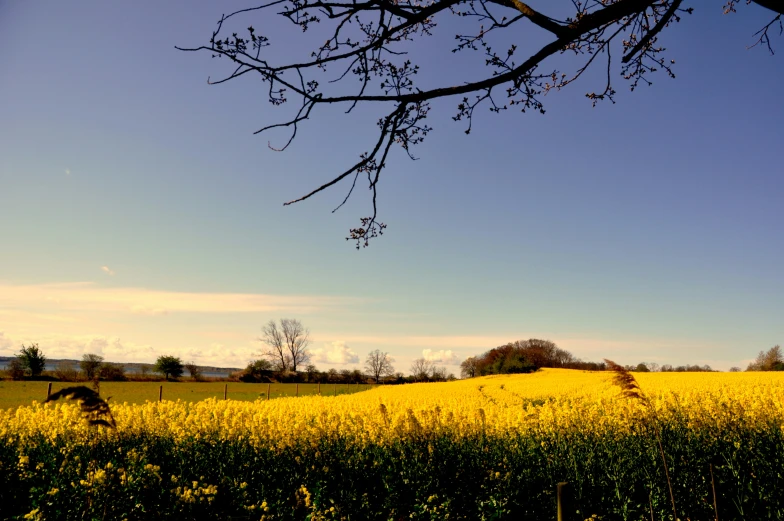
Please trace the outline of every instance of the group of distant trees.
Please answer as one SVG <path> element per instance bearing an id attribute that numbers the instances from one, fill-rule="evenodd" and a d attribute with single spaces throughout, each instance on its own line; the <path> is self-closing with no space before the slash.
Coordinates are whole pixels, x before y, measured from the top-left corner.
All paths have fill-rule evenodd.
<path id="1" fill-rule="evenodd" d="M 576 358 L 569 352 L 560 348 L 552 341 L 537 339 L 529 339 L 512 342 L 492 349 L 479 356 L 470 357 L 461 363 L 461 376 L 470 377 L 500 374 L 529 373 L 545 367 L 591 370 L 605 370 L 604 363 L 585 362 Z"/>
<path id="2" fill-rule="evenodd" d="M 232 377 L 244 382 L 255 383 L 321 383 L 350 384 L 371 382 L 372 378 L 358 369 L 344 369 L 339 371 L 333 368 L 327 371 L 319 371 L 315 365 L 309 364 L 302 370 L 296 372 L 292 371 L 278 371 L 268 360 L 259 359 L 250 362 L 245 369 Z"/>
<path id="3" fill-rule="evenodd" d="M 75 368 L 73 363 L 69 361 L 61 361 L 47 378 L 65 381 L 76 381 L 85 380 L 124 381 L 128 379 L 123 364 L 107 362 L 99 354 L 86 353 L 78 363 L 79 371 Z M 26 378 L 36 379 L 44 377 L 44 373 L 47 363 L 47 358 L 37 343 L 33 343 L 28 346 L 22 345 L 18 354 L 8 363 L 7 372 L 13 380 L 20 380 Z M 183 364 L 179 357 L 165 355 L 159 357 L 152 368 L 166 379 L 177 379 L 183 375 L 184 370 L 188 370 L 192 379 L 197 380 L 201 379 L 202 374 L 201 369 L 193 363 Z"/>
<path id="4" fill-rule="evenodd" d="M 712 369 L 711 366 L 706 364 L 701 366 L 696 364 L 688 365 L 673 366 L 670 364 L 666 364 L 660 365 L 653 362 L 641 362 L 635 366 L 631 365 L 623 366 L 627 370 L 637 372 L 715 372 L 716 370 Z"/>
<path id="5" fill-rule="evenodd" d="M 413 361 L 410 371 L 411 373 L 410 379 L 416 382 L 437 382 L 457 379 L 453 374 L 447 372 L 447 368 L 443 366 L 438 367 L 435 363 L 424 358 L 418 358 Z"/>
<path id="6" fill-rule="evenodd" d="M 456 378 L 453 374 L 448 374 L 445 367 L 437 367 L 434 363 L 423 358 L 414 360 L 411 369 L 411 375 L 407 376 L 394 370 L 393 360 L 389 353 L 377 349 L 368 353 L 363 370 L 357 369 L 340 369 L 332 368 L 327 371 L 319 371 L 314 364 L 307 364 L 304 370 L 281 370 L 281 364 L 273 363 L 266 357 L 251 361 L 243 371 L 233 377 L 245 382 L 286 382 L 346 384 L 359 383 L 394 384 L 421 382 L 444 381 Z"/>
<path id="7" fill-rule="evenodd" d="M 768 352 L 760 351 L 755 361 L 749 364 L 746 371 L 784 371 L 784 356 L 782 356 L 781 347 L 778 344 L 767 351 Z"/>

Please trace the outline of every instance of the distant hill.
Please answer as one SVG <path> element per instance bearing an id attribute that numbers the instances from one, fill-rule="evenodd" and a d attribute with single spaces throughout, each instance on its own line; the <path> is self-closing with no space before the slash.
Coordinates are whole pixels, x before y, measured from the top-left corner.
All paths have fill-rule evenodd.
<path id="1" fill-rule="evenodd" d="M 119 365 L 123 367 L 126 373 L 139 374 L 145 372 L 152 373 L 154 364 L 149 363 L 127 362 L 112 362 L 107 360 L 105 362 Z M 235 372 L 242 370 L 242 368 L 230 367 L 198 366 L 201 370 L 204 376 L 227 376 Z M 51 359 L 47 358 L 46 365 L 46 370 L 54 370 L 59 364 L 64 362 L 72 364 L 74 368 L 78 370 L 80 361 L 73 359 Z M 0 356 L 0 369 L 5 368 L 9 362 L 15 358 L 11 356 Z"/>

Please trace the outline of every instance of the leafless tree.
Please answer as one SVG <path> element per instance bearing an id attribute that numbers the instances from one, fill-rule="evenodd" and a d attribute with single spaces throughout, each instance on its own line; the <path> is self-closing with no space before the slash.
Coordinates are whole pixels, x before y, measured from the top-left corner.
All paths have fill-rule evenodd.
<path id="1" fill-rule="evenodd" d="M 287 359 L 286 346 L 285 340 L 282 331 L 274 320 L 270 320 L 262 329 L 262 335 L 260 339 L 267 347 L 262 349 L 261 355 L 269 359 L 275 368 L 280 371 L 285 371 L 290 367 Z"/>
<path id="2" fill-rule="evenodd" d="M 376 349 L 368 354 L 365 364 L 365 368 L 376 383 L 380 383 L 381 377 L 391 375 L 394 373 L 394 369 L 392 365 L 392 360 L 388 353 Z"/>
<path id="3" fill-rule="evenodd" d="M 219 84 L 254 73 L 265 85 L 267 100 L 276 107 L 294 101 L 290 117 L 258 129 L 257 133 L 275 129 L 290 130 L 289 139 L 275 150 L 285 150 L 296 136 L 299 126 L 328 104 L 343 105 L 349 113 L 358 105 L 381 106 L 384 114 L 378 121 L 378 135 L 353 165 L 306 194 L 285 204 L 303 201 L 345 180 L 347 193 L 335 211 L 349 199 L 360 176 L 366 176 L 372 199 L 372 215 L 362 218 L 360 226 L 350 230 L 347 238 L 356 241 L 357 248 L 384 232 L 386 225 L 377 220 L 377 187 L 393 144 L 399 145 L 413 159 L 411 147 L 422 142 L 432 129 L 425 123 L 433 101 L 442 98 L 455 99 L 454 120 L 464 122 L 467 135 L 471 131 L 475 110 L 482 106 L 495 113 L 511 108 L 544 113 L 542 95 L 568 87 L 596 62 L 606 70 L 597 89 L 584 94 L 594 104 L 605 99 L 614 102 L 613 72 L 630 82 L 630 89 L 650 82 L 649 77 L 658 70 L 674 78 L 673 61 L 665 58 L 665 49 L 659 42 L 660 32 L 694 10 L 688 4 L 704 5 L 696 0 L 572 0 L 525 2 L 518 0 L 440 0 L 429 2 L 414 0 L 376 0 L 349 2 L 334 0 L 273 0 L 222 16 L 207 45 L 181 50 L 210 52 L 213 57 L 226 57 L 231 63 L 224 76 L 209 83 Z M 433 37 L 441 24 L 456 31 L 454 42 L 439 50 L 455 53 L 479 52 L 488 72 L 477 78 L 470 67 L 459 81 L 427 74 L 415 62 L 416 50 L 439 48 L 439 41 L 413 41 Z M 269 25 L 271 16 L 279 15 L 292 24 L 298 39 L 307 39 L 319 24 L 324 32 L 313 40 L 316 47 L 302 58 L 279 62 L 269 34 L 254 28 L 248 21 Z M 770 46 L 769 29 L 781 26 L 782 0 L 752 0 L 778 14 L 756 34 L 757 44 Z M 741 0 L 725 0 L 724 13 L 734 12 Z M 452 24 L 445 23 L 449 14 L 458 17 Z M 290 51 L 295 45 L 290 41 L 281 43 Z"/>
<path id="4" fill-rule="evenodd" d="M 188 372 L 192 380 L 197 381 L 202 379 L 203 372 L 201 368 L 192 361 L 183 365 Z"/>
<path id="5" fill-rule="evenodd" d="M 310 354 L 307 348 L 310 345 L 309 332 L 297 319 L 281 319 L 281 327 L 286 344 L 287 356 L 292 369 L 295 373 L 298 367 L 310 361 Z"/>
<path id="6" fill-rule="evenodd" d="M 471 378 L 477 376 L 478 365 L 478 361 L 477 357 L 473 356 L 463 361 L 460 366 L 461 370 L 461 376 L 465 378 Z"/>
<path id="7" fill-rule="evenodd" d="M 309 330 L 304 327 L 298 319 L 280 319 L 280 326 L 272 319 L 262 328 L 262 337 L 259 339 L 267 345 L 261 355 L 271 360 L 276 369 L 283 371 L 290 370 L 296 372 L 298 367 L 310 361 L 310 354 L 307 348 L 310 344 Z"/>
<path id="8" fill-rule="evenodd" d="M 435 368 L 434 364 L 430 361 L 424 358 L 419 358 L 414 360 L 411 366 L 411 373 L 414 378 L 418 381 L 424 381 L 428 380 L 432 373 Z"/>
<path id="9" fill-rule="evenodd" d="M 779 345 L 777 345 L 766 351 L 760 351 L 755 361 L 748 365 L 747 371 L 763 371 L 784 370 L 784 356 Z"/>

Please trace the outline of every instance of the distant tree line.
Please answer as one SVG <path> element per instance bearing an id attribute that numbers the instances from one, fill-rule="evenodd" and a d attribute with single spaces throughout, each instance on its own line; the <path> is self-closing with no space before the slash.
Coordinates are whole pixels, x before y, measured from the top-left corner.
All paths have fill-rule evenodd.
<path id="1" fill-rule="evenodd" d="M 489 350 L 481 355 L 469 357 L 461 363 L 461 377 L 471 377 L 498 374 L 530 373 L 542 368 L 563 368 L 597 371 L 607 370 L 604 362 L 588 362 L 580 360 L 567 351 L 558 347 L 554 342 L 548 340 L 531 339 L 512 342 Z M 747 367 L 746 371 L 777 371 L 784 370 L 784 358 L 780 346 L 777 345 L 767 351 L 760 351 L 755 361 Z M 670 364 L 659 365 L 653 362 L 642 362 L 636 365 L 624 365 L 625 370 L 637 372 L 714 372 L 710 365 L 684 365 L 674 366 Z M 732 367 L 729 372 L 740 372 L 740 367 Z"/>
<path id="2" fill-rule="evenodd" d="M 307 332 L 299 323 L 280 328 L 283 350 L 290 346 L 294 353 L 281 350 L 281 357 L 270 356 L 270 351 L 262 352 L 262 358 L 251 361 L 245 369 L 229 377 L 234 380 L 246 382 L 287 382 L 349 384 L 361 383 L 394 384 L 449 381 L 456 378 L 446 368 L 424 358 L 414 359 L 408 376 L 395 371 L 389 353 L 376 350 L 368 354 L 363 369 L 330 369 L 322 372 L 312 363 L 302 364 L 310 361 L 310 355 L 304 347 L 308 344 L 299 337 L 304 334 L 307 338 Z M 489 350 L 481 355 L 469 357 L 460 364 L 461 376 L 466 378 L 498 374 L 530 373 L 542 368 L 561 368 L 598 371 L 606 370 L 605 362 L 585 362 L 548 340 L 530 339 L 512 342 Z M 106 362 L 102 356 L 93 353 L 84 354 L 76 369 L 71 361 L 61 361 L 54 370 L 45 374 L 47 358 L 36 342 L 27 346 L 23 344 L 19 352 L 7 365 L 6 374 L 15 380 L 30 379 L 43 379 L 67 381 L 121 381 L 140 378 L 136 376 L 129 378 L 122 364 Z M 192 362 L 186 363 L 171 354 L 158 357 L 152 369 L 167 380 L 178 380 L 187 371 L 192 381 L 203 380 L 202 368 Z M 756 359 L 748 365 L 746 371 L 784 371 L 784 358 L 780 346 L 776 345 L 766 351 L 760 351 Z M 623 366 L 626 370 L 638 372 L 715 372 L 709 365 L 676 365 L 642 362 L 636 365 Z M 147 375 L 147 366 L 142 366 L 141 379 L 151 379 Z M 267 332 L 274 332 L 273 321 L 267 327 Z M 729 372 L 740 372 L 740 367 L 732 367 Z"/>
<path id="3" fill-rule="evenodd" d="M 303 371 L 282 371 L 276 368 L 267 359 L 261 359 L 250 362 L 244 370 L 232 376 L 232 378 L 243 382 L 256 383 L 359 383 L 367 383 L 371 380 L 370 376 L 357 369 L 344 369 L 339 371 L 333 368 L 327 371 L 319 371 L 314 364 L 308 364 Z"/>
<path id="4" fill-rule="evenodd" d="M 332 368 L 326 371 L 320 371 L 314 364 L 307 364 L 303 371 L 281 370 L 282 364 L 276 362 L 280 359 L 265 357 L 251 361 L 243 371 L 232 376 L 237 380 L 245 382 L 268 383 L 295 383 L 353 384 L 360 383 L 395 384 L 421 382 L 444 381 L 455 378 L 453 374 L 448 374 L 445 367 L 437 367 L 434 363 L 421 358 L 414 361 L 411 368 L 411 375 L 407 376 L 394 370 L 393 361 L 389 353 L 375 350 L 368 354 L 363 370 L 357 369 L 340 369 Z"/>
<path id="5" fill-rule="evenodd" d="M 18 354 L 8 363 L 6 371 L 12 380 L 32 379 L 55 380 L 72 382 L 81 381 L 125 381 L 130 380 L 123 365 L 119 363 L 106 362 L 103 356 L 92 353 L 86 353 L 78 363 L 65 360 L 58 363 L 53 371 L 46 372 L 47 358 L 37 343 L 27 346 L 23 344 Z M 202 373 L 201 368 L 192 363 L 183 364 L 179 357 L 165 355 L 159 357 L 153 366 L 153 370 L 167 380 L 180 378 L 187 369 L 193 380 L 200 380 Z M 141 379 L 149 379 L 147 366 L 142 366 Z"/>

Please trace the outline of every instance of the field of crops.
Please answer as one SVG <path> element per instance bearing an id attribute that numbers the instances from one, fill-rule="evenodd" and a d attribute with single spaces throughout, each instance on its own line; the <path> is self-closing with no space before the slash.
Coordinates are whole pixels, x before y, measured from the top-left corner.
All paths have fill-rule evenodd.
<path id="1" fill-rule="evenodd" d="M 143 404 L 147 401 L 158 401 L 160 388 L 163 385 L 162 398 L 166 400 L 192 402 L 210 398 L 223 399 L 225 389 L 230 400 L 252 401 L 267 398 L 267 393 L 273 398 L 314 395 L 344 395 L 367 390 L 370 386 L 363 384 L 313 384 L 273 383 L 205 382 L 182 381 L 176 382 L 101 382 L 99 391 L 113 403 Z M 45 401 L 48 383 L 43 381 L 0 381 L 0 410 Z M 91 385 L 88 383 L 52 382 L 52 392 L 74 385 Z"/>
<path id="2" fill-rule="evenodd" d="M 784 519 L 784 375 L 772 373 L 727 373 L 635 374 L 650 403 L 624 397 L 609 374 L 550 369 L 529 375 L 487 377 L 447 383 L 382 387 L 348 396 L 312 396 L 264 401 L 207 400 L 111 406 L 117 429 L 88 427 L 76 406 L 59 402 L 0 412 L 0 510 L 3 518 L 54 519 L 252 519 L 257 520 L 556 519 L 555 484 L 570 481 L 575 495 L 576 519 L 673 520 L 675 507 L 679 519 L 714 520 L 714 499 L 719 519 Z M 657 439 L 661 441 L 673 490 L 671 498 Z"/>

